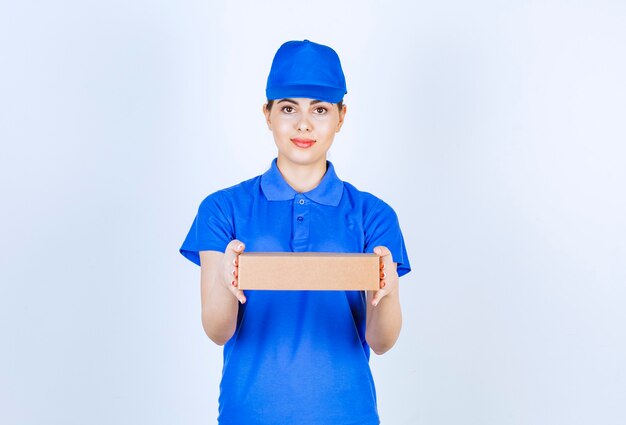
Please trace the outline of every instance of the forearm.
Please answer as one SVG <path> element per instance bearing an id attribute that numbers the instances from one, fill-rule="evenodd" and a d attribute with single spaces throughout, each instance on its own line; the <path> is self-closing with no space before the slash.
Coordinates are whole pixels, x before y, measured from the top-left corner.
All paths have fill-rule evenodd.
<path id="1" fill-rule="evenodd" d="M 203 328 L 208 337 L 214 342 L 219 345 L 225 344 L 232 336 L 235 333 L 239 304 L 237 300 L 227 286 L 229 283 L 221 282 L 222 277 L 218 271 L 219 270 L 216 266 L 221 260 L 222 253 L 208 252 L 201 255 L 202 264 L 207 266 L 201 268 L 201 296 L 202 322 Z"/>
<path id="2" fill-rule="evenodd" d="M 371 301 L 373 297 L 373 293 L 368 291 L 366 332 L 366 340 L 368 344 L 376 354 L 382 354 L 392 348 L 399 336 L 402 324 L 402 317 L 401 308 L 399 300 L 399 288 L 396 289 L 381 299 L 377 306 L 372 306 Z"/>
<path id="3" fill-rule="evenodd" d="M 202 309 L 202 322 L 205 332 L 209 338 L 217 344 L 222 345 L 231 338 L 235 331 L 239 304 L 236 298 L 220 284 L 214 282 L 209 289 L 206 297 L 203 296 Z"/>

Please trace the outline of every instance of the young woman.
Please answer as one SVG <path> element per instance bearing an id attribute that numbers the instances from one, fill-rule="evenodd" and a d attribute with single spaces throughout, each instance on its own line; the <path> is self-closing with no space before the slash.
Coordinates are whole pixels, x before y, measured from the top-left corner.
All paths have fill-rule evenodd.
<path id="1" fill-rule="evenodd" d="M 401 324 L 398 278 L 411 270 L 396 214 L 386 203 L 338 178 L 327 154 L 347 115 L 343 97 L 348 92 L 338 55 L 329 47 L 305 40 L 287 42 L 281 46 L 274 57 L 266 88 L 268 103 L 262 107 L 279 152 L 266 173 L 210 195 L 202 202 L 190 231 L 180 250 L 183 255 L 201 267 L 202 324 L 211 341 L 224 346 L 224 362 L 219 401 L 219 423 L 223 425 L 379 425 L 374 384 L 368 362 L 371 349 L 380 355 L 390 349 L 398 338 Z M 376 252 L 381 258 L 380 290 L 368 293 L 357 291 L 246 291 L 237 290 L 238 254 L 247 251 L 284 252 Z"/>

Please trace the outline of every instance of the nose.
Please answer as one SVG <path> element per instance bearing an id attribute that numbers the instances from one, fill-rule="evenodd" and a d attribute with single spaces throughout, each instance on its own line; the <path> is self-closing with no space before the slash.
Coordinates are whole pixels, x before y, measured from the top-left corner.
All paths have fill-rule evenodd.
<path id="1" fill-rule="evenodd" d="M 303 132 L 310 132 L 312 128 L 311 122 L 308 115 L 309 114 L 303 113 L 298 121 L 297 124 L 298 131 Z"/>

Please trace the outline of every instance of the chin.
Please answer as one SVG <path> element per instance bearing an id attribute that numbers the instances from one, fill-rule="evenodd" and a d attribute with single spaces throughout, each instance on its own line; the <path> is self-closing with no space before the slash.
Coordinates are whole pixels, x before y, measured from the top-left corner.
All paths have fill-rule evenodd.
<path id="1" fill-rule="evenodd" d="M 326 162 L 328 151 L 330 147 L 329 145 L 326 150 L 324 144 L 315 145 L 307 149 L 303 149 L 293 146 L 289 140 L 288 143 L 277 145 L 278 151 L 278 156 L 291 163 L 303 166 L 316 164 L 320 162 Z"/>
<path id="2" fill-rule="evenodd" d="M 305 166 L 313 165 L 323 161 L 324 163 L 326 160 L 326 153 L 322 154 L 314 154 L 311 152 L 297 152 L 283 153 L 279 152 L 279 157 L 283 157 L 283 160 L 296 165 Z"/>

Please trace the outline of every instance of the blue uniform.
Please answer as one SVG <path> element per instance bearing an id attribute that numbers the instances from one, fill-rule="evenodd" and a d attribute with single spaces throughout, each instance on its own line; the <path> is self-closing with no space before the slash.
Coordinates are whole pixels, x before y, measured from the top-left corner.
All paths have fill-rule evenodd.
<path id="1" fill-rule="evenodd" d="M 363 291 L 256 291 L 248 290 L 246 304 L 240 305 L 236 331 L 224 347 L 224 362 L 219 401 L 219 424 L 226 425 L 379 425 L 374 384 L 369 366 L 370 349 L 365 340 L 366 296 Z M 389 247 L 401 277 L 411 270 L 396 214 L 387 204 L 369 193 L 362 192 L 338 178 L 331 163 L 327 162 L 327 170 L 320 184 L 310 192 L 298 193 L 285 182 L 274 160 L 269 170 L 264 174 L 208 196 L 201 204 L 198 213 L 180 252 L 194 263 L 199 264 L 199 251 L 210 250 L 223 252 L 230 240 L 237 239 L 246 244 L 246 252 L 372 252 L 374 247 L 381 245 Z"/>

